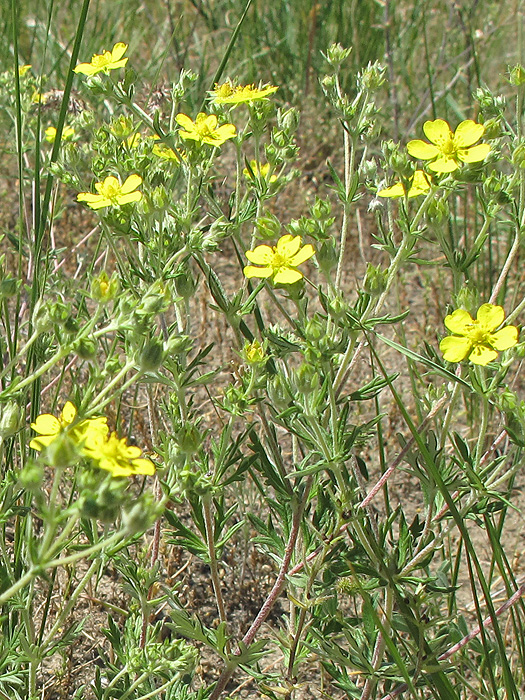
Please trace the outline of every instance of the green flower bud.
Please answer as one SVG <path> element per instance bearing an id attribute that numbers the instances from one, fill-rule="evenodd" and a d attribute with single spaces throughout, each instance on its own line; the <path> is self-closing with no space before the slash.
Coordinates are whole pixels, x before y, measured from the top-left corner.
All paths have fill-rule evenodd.
<path id="1" fill-rule="evenodd" d="M 19 475 L 18 480 L 21 487 L 28 490 L 28 491 L 35 492 L 39 491 L 43 483 L 45 472 L 42 464 L 30 461 L 23 467 Z"/>
<path id="2" fill-rule="evenodd" d="M 119 279 L 114 274 L 110 279 L 104 270 L 100 275 L 92 280 L 91 285 L 91 296 L 94 300 L 104 304 L 107 303 L 116 297 L 119 289 Z"/>
<path id="3" fill-rule="evenodd" d="M 4 405 L 0 406 L 0 440 L 4 439 L 13 435 L 18 431 L 22 424 L 22 410 L 14 401 L 10 401 Z"/>
<path id="4" fill-rule="evenodd" d="M 166 190 L 163 186 L 156 186 L 151 193 L 151 198 L 152 204 L 155 209 L 164 210 L 168 205 L 170 199 Z"/>
<path id="5" fill-rule="evenodd" d="M 325 240 L 318 249 L 316 253 L 317 260 L 320 268 L 327 277 L 330 273 L 336 266 L 338 261 L 338 256 L 337 254 L 335 241 L 333 238 Z"/>
<path id="6" fill-rule="evenodd" d="M 484 140 L 490 140 L 495 139 L 501 136 L 503 132 L 501 120 L 496 118 L 492 118 L 485 121 L 483 125 L 485 129 L 483 136 Z"/>
<path id="7" fill-rule="evenodd" d="M 93 472 L 87 469 L 83 477 L 83 481 L 87 482 L 79 497 L 78 503 L 81 516 L 85 518 L 95 519 L 108 524 L 113 522 L 119 517 L 124 499 L 124 490 L 127 483 L 122 479 L 114 479 L 106 477 L 102 483 L 100 481 L 101 477 L 100 470 Z"/>
<path id="8" fill-rule="evenodd" d="M 79 461 L 80 457 L 77 446 L 70 438 L 66 432 L 60 432 L 57 436 L 45 449 L 43 453 L 45 462 L 53 467 L 67 467 L 75 464 Z"/>
<path id="9" fill-rule="evenodd" d="M 50 315 L 48 305 L 39 299 L 35 305 L 33 320 L 34 327 L 37 333 L 41 334 L 50 331 L 53 327 L 53 322 Z"/>
<path id="10" fill-rule="evenodd" d="M 204 437 L 202 433 L 195 424 L 189 423 L 183 423 L 175 432 L 173 436 L 179 451 L 188 456 L 196 454 L 201 447 Z"/>
<path id="11" fill-rule="evenodd" d="M 512 154 L 512 160 L 513 164 L 520 168 L 525 168 L 525 142 L 516 147 Z"/>
<path id="12" fill-rule="evenodd" d="M 286 132 L 288 136 L 293 135 L 297 130 L 299 123 L 299 111 L 295 108 L 291 107 L 285 111 L 279 111 L 277 115 L 277 122 L 278 126 Z"/>
<path id="13" fill-rule="evenodd" d="M 306 396 L 318 389 L 320 385 L 320 380 L 316 369 L 311 364 L 303 363 L 294 373 L 293 380 L 297 393 Z"/>
<path id="14" fill-rule="evenodd" d="M 517 395 L 509 389 L 505 389 L 498 397 L 499 401 L 499 406 L 503 412 L 513 412 L 518 405 L 519 401 Z"/>
<path id="15" fill-rule="evenodd" d="M 0 281 L 0 298 L 8 298 L 14 296 L 17 292 L 21 284 L 21 281 L 14 278 L 7 278 Z"/>
<path id="16" fill-rule="evenodd" d="M 379 267 L 375 267 L 369 263 L 368 264 L 363 286 L 365 291 L 372 297 L 377 297 L 381 295 L 386 288 L 386 285 L 388 277 L 388 270 L 383 270 Z"/>
<path id="17" fill-rule="evenodd" d="M 143 298 L 142 302 L 136 312 L 140 315 L 154 315 L 165 312 L 171 302 L 171 297 L 168 289 L 163 282 L 157 281 L 149 288 Z"/>
<path id="18" fill-rule="evenodd" d="M 155 521 L 160 515 L 158 504 L 154 500 L 153 494 L 148 493 L 144 493 L 134 505 L 128 510 L 124 510 L 122 517 L 122 523 L 124 528 L 130 535 L 143 532 L 153 525 Z"/>
<path id="19" fill-rule="evenodd" d="M 386 68 L 376 61 L 377 62 L 371 63 L 364 69 L 358 77 L 358 84 L 370 92 L 376 91 L 385 81 L 385 74 Z"/>
<path id="20" fill-rule="evenodd" d="M 164 352 L 163 343 L 157 339 L 151 339 L 153 340 L 147 341 L 140 355 L 139 363 L 141 370 L 146 372 L 155 370 L 162 365 L 164 357 Z"/>
<path id="21" fill-rule="evenodd" d="M 331 205 L 329 201 L 320 199 L 321 198 L 317 197 L 311 211 L 314 218 L 320 221 L 324 221 L 330 216 L 331 210 Z"/>
<path id="22" fill-rule="evenodd" d="M 509 69 L 509 81 L 512 85 L 519 86 L 525 83 L 525 69 L 520 64 L 516 64 L 515 66 Z"/>
<path id="23" fill-rule="evenodd" d="M 111 132 L 119 139 L 124 139 L 133 134 L 135 130 L 132 119 L 123 115 L 114 120 L 110 128 Z"/>
<path id="24" fill-rule="evenodd" d="M 75 344 L 74 350 L 78 356 L 80 358 L 87 361 L 91 361 L 94 360 L 97 354 L 97 342 L 93 339 L 89 339 L 85 338 L 77 341 Z"/>
<path id="25" fill-rule="evenodd" d="M 335 68 L 338 68 L 349 56 L 353 48 L 345 48 L 339 43 L 335 43 L 330 45 L 325 56 L 328 63 Z"/>
<path id="26" fill-rule="evenodd" d="M 266 354 L 265 349 L 258 340 L 254 340 L 253 342 L 249 343 L 245 343 L 242 351 L 242 355 L 246 362 L 251 365 L 258 365 L 263 364 L 267 361 L 268 357 Z"/>
<path id="27" fill-rule="evenodd" d="M 427 215 L 429 222 L 435 224 L 439 224 L 443 221 L 448 219 L 449 215 L 449 207 L 447 201 L 443 199 L 433 199 L 430 203 L 427 211 Z"/>
<path id="28" fill-rule="evenodd" d="M 279 237 L 281 230 L 281 224 L 277 218 L 273 214 L 269 213 L 266 216 L 259 217 L 255 220 L 255 224 L 259 237 L 264 240 L 270 240 Z"/>
<path id="29" fill-rule="evenodd" d="M 174 280 L 175 288 L 176 291 L 179 296 L 187 300 L 193 297 L 197 286 L 195 281 L 188 266 L 178 269 L 178 273 Z"/>

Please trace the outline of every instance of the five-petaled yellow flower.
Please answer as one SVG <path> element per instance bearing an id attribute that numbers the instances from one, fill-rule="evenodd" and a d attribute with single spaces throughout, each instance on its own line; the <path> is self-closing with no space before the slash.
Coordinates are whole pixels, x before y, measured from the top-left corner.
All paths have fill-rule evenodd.
<path id="1" fill-rule="evenodd" d="M 216 84 L 214 90 L 210 92 L 213 102 L 218 105 L 223 104 L 237 105 L 243 103 L 251 103 L 251 102 L 265 99 L 279 89 L 276 86 L 266 85 L 256 89 L 254 84 L 243 86 L 234 86 L 231 82 L 227 82 L 220 85 Z"/>
<path id="2" fill-rule="evenodd" d="M 312 245 L 308 244 L 301 247 L 301 237 L 287 234 L 279 239 L 276 246 L 260 245 L 255 247 L 254 251 L 246 250 L 246 256 L 249 261 L 262 267 L 257 267 L 250 265 L 244 267 L 244 273 L 246 277 L 272 278 L 274 283 L 281 284 L 293 284 L 302 278 L 303 274 L 295 268 L 313 256 L 315 251 Z"/>
<path id="3" fill-rule="evenodd" d="M 141 457 L 142 451 L 138 446 L 127 445 L 127 438 L 118 438 L 117 434 L 113 432 L 108 439 L 99 439 L 92 441 L 86 445 L 83 451 L 85 455 L 93 459 L 98 467 L 110 472 L 115 477 L 121 477 L 130 476 L 138 474 L 145 475 L 151 475 L 155 473 L 155 468 L 153 463 L 149 459 Z"/>
<path id="4" fill-rule="evenodd" d="M 58 418 L 50 414 L 42 414 L 38 416 L 35 422 L 31 424 L 31 428 L 39 435 L 31 440 L 30 447 L 39 451 L 51 444 L 62 432 L 66 431 L 73 442 L 82 448 L 96 440 L 105 438 L 108 434 L 107 417 L 101 417 L 86 419 L 74 424 L 78 411 L 71 401 L 67 401 L 64 406 Z"/>
<path id="5" fill-rule="evenodd" d="M 255 160 L 250 160 L 249 164 L 251 169 L 247 168 L 243 168 L 243 173 L 248 180 L 253 180 L 253 176 L 260 179 L 267 180 L 271 183 L 275 182 L 278 178 L 277 179 L 277 175 L 273 174 L 268 177 L 270 169 L 270 164 L 268 163 L 262 164 Z"/>
<path id="6" fill-rule="evenodd" d="M 54 143 L 56 136 L 57 130 L 54 126 L 49 126 L 45 131 L 45 139 L 50 143 Z M 62 140 L 66 141 L 71 140 L 75 133 L 73 127 L 69 126 L 64 126 L 62 133 Z"/>
<path id="7" fill-rule="evenodd" d="M 433 121 L 426 121 L 423 126 L 423 131 L 431 143 L 420 140 L 408 141 L 407 148 L 409 154 L 419 159 L 432 161 L 428 166 L 430 170 L 439 173 L 448 173 L 460 168 L 461 162 L 472 163 L 482 161 L 490 153 L 490 146 L 486 144 L 473 145 L 483 136 L 484 126 L 471 120 L 461 122 L 453 134 L 447 122 L 441 119 L 437 119 Z"/>
<path id="8" fill-rule="evenodd" d="M 236 127 L 231 124 L 225 124 L 217 127 L 218 120 L 216 115 L 207 115 L 201 112 L 197 116 L 194 123 L 187 115 L 180 113 L 176 116 L 176 122 L 184 129 L 179 131 L 180 137 L 186 140 L 192 140 L 197 142 L 219 147 L 227 140 L 235 137 L 236 133 Z"/>
<path id="9" fill-rule="evenodd" d="M 405 193 L 408 198 L 412 198 L 423 194 L 427 194 L 430 189 L 430 184 L 428 176 L 421 170 L 416 170 L 413 176 L 409 181 L 410 185 L 408 191 L 405 190 L 405 186 L 402 182 L 398 182 L 388 188 L 378 191 L 377 194 L 380 197 L 392 198 L 405 197 Z"/>
<path id="10" fill-rule="evenodd" d="M 507 350 L 517 344 L 519 332 L 517 327 L 511 325 L 495 330 L 503 323 L 505 315 L 503 307 L 486 303 L 478 309 L 476 321 L 465 309 L 458 309 L 444 319 L 445 327 L 455 335 L 445 337 L 440 343 L 440 349 L 446 361 L 453 362 L 460 362 L 467 358 L 473 363 L 479 365 L 486 365 L 497 357 L 499 351 Z"/>
<path id="11" fill-rule="evenodd" d="M 121 42 L 117 42 L 111 51 L 103 51 L 103 53 L 98 55 L 93 55 L 92 59 L 90 63 L 82 63 L 73 68 L 74 72 L 91 76 L 101 72 L 107 73 L 111 70 L 117 69 L 125 66 L 129 57 L 122 58 L 128 46 Z"/>
<path id="12" fill-rule="evenodd" d="M 115 176 L 110 176 L 105 178 L 104 182 L 95 183 L 95 188 L 98 194 L 88 193 L 79 193 L 77 197 L 77 201 L 83 201 L 90 207 L 95 210 L 105 207 L 112 206 L 120 206 L 129 203 L 138 201 L 142 198 L 142 193 L 136 189 L 142 183 L 142 179 L 138 174 L 133 174 L 128 177 L 122 185 Z"/>

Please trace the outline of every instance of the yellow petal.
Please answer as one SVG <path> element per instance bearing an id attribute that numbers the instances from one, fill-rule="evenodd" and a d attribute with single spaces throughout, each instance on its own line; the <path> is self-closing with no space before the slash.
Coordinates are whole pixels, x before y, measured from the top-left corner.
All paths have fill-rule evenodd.
<path id="1" fill-rule="evenodd" d="M 518 328 L 514 326 L 506 326 L 490 336 L 490 341 L 495 350 L 502 351 L 510 348 L 517 344 L 519 333 Z"/>
<path id="2" fill-rule="evenodd" d="M 282 256 L 284 259 L 289 260 L 298 252 L 301 245 L 301 239 L 300 235 L 294 236 L 287 234 L 282 236 L 277 243 L 276 248 L 278 255 Z"/>
<path id="3" fill-rule="evenodd" d="M 265 267 L 245 266 L 243 270 L 244 275 L 248 278 L 257 277 L 263 278 L 267 278 L 272 276 L 274 271 L 272 267 Z"/>
<path id="4" fill-rule="evenodd" d="M 61 413 L 61 418 L 63 422 L 69 425 L 73 422 L 77 414 L 77 410 L 73 403 L 68 400 L 65 404 Z"/>
<path id="5" fill-rule="evenodd" d="M 126 179 L 121 188 L 121 193 L 126 194 L 130 193 L 142 184 L 142 178 L 137 174 L 132 174 Z"/>
<path id="6" fill-rule="evenodd" d="M 236 127 L 231 124 L 224 124 L 216 129 L 214 133 L 214 139 L 223 143 L 227 140 L 236 137 Z"/>
<path id="7" fill-rule="evenodd" d="M 427 160 L 437 157 L 440 153 L 439 149 L 436 146 L 421 140 L 412 140 L 407 143 L 407 150 L 410 155 L 418 159 Z"/>
<path id="8" fill-rule="evenodd" d="M 279 284 L 292 284 L 298 281 L 303 278 L 303 274 L 299 271 L 294 269 L 286 268 L 281 268 L 275 275 L 273 279 L 274 283 Z"/>
<path id="9" fill-rule="evenodd" d="M 138 201 L 142 198 L 142 194 L 139 190 L 128 194 L 120 195 L 115 199 L 119 205 L 123 205 L 129 203 Z"/>
<path id="10" fill-rule="evenodd" d="M 454 136 L 454 142 L 457 148 L 465 148 L 471 146 L 479 140 L 483 134 L 485 130 L 483 125 L 477 123 L 472 120 L 466 120 L 461 122 L 456 129 Z"/>
<path id="11" fill-rule="evenodd" d="M 494 350 L 485 345 L 476 345 L 473 349 L 468 358 L 471 362 L 477 365 L 486 365 L 493 360 L 497 358 L 498 353 Z"/>
<path id="12" fill-rule="evenodd" d="M 214 131 L 216 129 L 218 120 L 216 115 L 212 114 L 207 116 L 202 111 L 197 115 L 196 122 L 198 123 L 203 121 L 210 130 L 210 131 Z"/>
<path id="13" fill-rule="evenodd" d="M 479 162 L 485 159 L 489 154 L 491 149 L 489 144 L 480 144 L 466 149 L 462 149 L 458 150 L 457 155 L 460 160 L 467 163 L 472 163 Z"/>
<path id="14" fill-rule="evenodd" d="M 95 183 L 95 189 L 101 194 L 105 195 L 105 190 L 108 188 L 112 190 L 118 191 L 120 188 L 120 182 L 116 177 L 112 176 L 107 176 L 103 182 Z"/>
<path id="15" fill-rule="evenodd" d="M 191 131 L 195 126 L 193 121 L 186 115 L 182 113 L 176 114 L 176 122 L 186 130 Z"/>
<path id="16" fill-rule="evenodd" d="M 401 182 L 399 182 L 385 189 L 378 191 L 377 194 L 379 197 L 392 198 L 403 197 L 405 193 L 404 187 Z"/>
<path id="17" fill-rule="evenodd" d="M 153 475 L 155 472 L 155 467 L 153 463 L 149 459 L 145 458 L 141 458 L 139 459 L 133 459 L 132 465 L 134 469 L 134 473 L 138 474 L 147 475 Z"/>
<path id="18" fill-rule="evenodd" d="M 53 442 L 57 436 L 55 433 L 54 435 L 45 435 L 39 436 L 31 440 L 29 444 L 30 448 L 35 449 L 39 451 L 43 449 Z"/>
<path id="19" fill-rule="evenodd" d="M 409 198 L 424 194 L 428 192 L 430 188 L 430 184 L 429 179 L 425 172 L 421 170 L 416 170 L 413 177 L 412 184 L 409 190 L 407 195 Z"/>
<path id="20" fill-rule="evenodd" d="M 465 309 L 457 309 L 452 314 L 445 316 L 444 323 L 446 328 L 452 332 L 460 335 L 464 335 L 470 331 L 474 322 L 470 314 Z"/>
<path id="21" fill-rule="evenodd" d="M 93 75 L 101 69 L 96 68 L 89 63 L 80 63 L 72 70 L 76 73 L 84 74 L 89 76 Z"/>
<path id="22" fill-rule="evenodd" d="M 116 69 L 122 67 L 126 65 L 128 61 L 128 57 L 116 62 L 112 61 L 107 67 L 107 69 Z"/>
<path id="23" fill-rule="evenodd" d="M 111 53 L 112 59 L 114 62 L 119 61 L 127 49 L 128 45 L 121 42 L 115 44 Z"/>
<path id="24" fill-rule="evenodd" d="M 43 414 L 38 416 L 35 422 L 31 424 L 31 428 L 36 432 L 42 435 L 54 435 L 58 434 L 61 428 L 59 420 L 54 416 L 50 414 Z"/>
<path id="25" fill-rule="evenodd" d="M 449 173 L 459 168 L 459 164 L 451 157 L 447 156 L 442 156 L 428 165 L 428 168 L 434 172 L 441 173 Z"/>
<path id="26" fill-rule="evenodd" d="M 477 319 L 481 328 L 485 331 L 491 332 L 503 323 L 505 317 L 504 310 L 501 306 L 494 305 L 487 303 L 479 307 L 477 314 Z"/>
<path id="27" fill-rule="evenodd" d="M 249 261 L 256 264 L 261 265 L 269 265 L 273 262 L 274 256 L 273 250 L 270 246 L 266 245 L 259 245 L 252 251 L 248 250 L 245 254 Z"/>
<path id="28" fill-rule="evenodd" d="M 85 201 L 92 209 L 96 210 L 101 208 L 106 207 L 111 205 L 111 201 L 103 195 L 99 194 L 84 193 L 80 193 L 77 197 L 77 201 Z"/>
<path id="29" fill-rule="evenodd" d="M 460 362 L 467 356 L 472 346 L 471 342 L 468 338 L 455 336 L 447 336 L 440 341 L 440 349 L 445 360 L 449 362 Z"/>
<path id="30" fill-rule="evenodd" d="M 316 253 L 312 245 L 308 244 L 304 246 L 294 255 L 289 264 L 294 267 L 295 267 L 309 259 Z"/>
<path id="31" fill-rule="evenodd" d="M 438 146 L 453 138 L 453 135 L 447 122 L 441 119 L 437 119 L 432 121 L 426 121 L 423 126 L 423 131 L 429 140 L 430 141 Z"/>

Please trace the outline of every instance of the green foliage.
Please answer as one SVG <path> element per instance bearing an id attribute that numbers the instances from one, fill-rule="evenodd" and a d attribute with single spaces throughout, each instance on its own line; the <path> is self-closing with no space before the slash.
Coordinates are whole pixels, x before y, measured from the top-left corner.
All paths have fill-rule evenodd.
<path id="1" fill-rule="evenodd" d="M 0 242 L 0 528 L 0 698 L 35 700 L 40 696 L 132 700 L 216 700 L 228 691 L 239 698 L 245 683 L 268 698 L 300 698 L 304 684 L 327 697 L 519 698 L 525 683 L 523 587 L 508 535 L 519 512 L 525 429 L 519 325 L 525 306 L 521 259 L 525 216 L 524 75 L 519 56 L 503 55 L 510 67 L 504 80 L 496 76 L 489 60 L 515 38 L 493 24 L 508 11 L 500 3 L 392 2 L 151 2 L 15 3 L 2 16 L 0 107 L 3 158 Z M 84 665 L 84 638 L 93 642 Z"/>

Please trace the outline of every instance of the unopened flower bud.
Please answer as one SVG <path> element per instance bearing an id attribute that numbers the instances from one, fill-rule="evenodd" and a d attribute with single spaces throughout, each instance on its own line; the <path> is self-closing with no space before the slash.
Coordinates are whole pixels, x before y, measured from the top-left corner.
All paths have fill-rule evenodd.
<path id="1" fill-rule="evenodd" d="M 119 284 L 118 278 L 113 275 L 110 279 L 104 270 L 100 275 L 92 280 L 91 285 L 91 295 L 94 300 L 104 304 L 115 298 L 118 292 Z"/>
<path id="2" fill-rule="evenodd" d="M 15 434 L 21 426 L 22 422 L 22 410 L 14 401 L 10 401 L 4 405 L 0 405 L 0 440 Z"/>
<path id="3" fill-rule="evenodd" d="M 525 83 L 525 71 L 523 67 L 519 63 L 510 69 L 509 74 L 509 82 L 515 86 L 519 86 Z"/>
<path id="4" fill-rule="evenodd" d="M 353 48 L 345 48 L 339 43 L 335 43 L 330 45 L 325 56 L 328 63 L 332 66 L 336 68 L 340 66 L 342 62 L 346 60 L 350 54 Z"/>
<path id="5" fill-rule="evenodd" d="M 164 356 L 164 350 L 162 342 L 157 339 L 151 339 L 153 340 L 147 341 L 140 355 L 140 361 L 139 359 L 140 368 L 144 371 L 153 371 L 161 366 Z"/>

